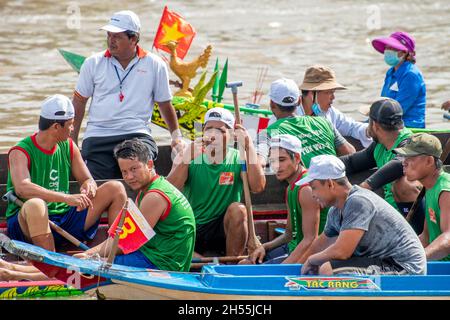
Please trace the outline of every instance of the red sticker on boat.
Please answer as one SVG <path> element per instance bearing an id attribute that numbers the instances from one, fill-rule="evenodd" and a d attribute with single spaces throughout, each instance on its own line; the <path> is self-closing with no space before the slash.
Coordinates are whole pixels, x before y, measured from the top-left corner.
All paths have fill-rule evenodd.
<path id="1" fill-rule="evenodd" d="M 232 172 L 222 172 L 220 176 L 219 183 L 219 185 L 233 185 L 234 181 L 234 173 Z"/>

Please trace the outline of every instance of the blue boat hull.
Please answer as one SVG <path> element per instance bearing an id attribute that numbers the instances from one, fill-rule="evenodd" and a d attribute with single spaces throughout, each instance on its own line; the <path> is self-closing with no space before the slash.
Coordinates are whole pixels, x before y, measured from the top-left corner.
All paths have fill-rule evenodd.
<path id="1" fill-rule="evenodd" d="M 428 262 L 428 274 L 424 276 L 341 276 L 331 277 L 317 276 L 313 277 L 300 275 L 300 265 L 260 265 L 254 266 L 209 265 L 204 267 L 201 273 L 188 273 L 153 270 L 116 265 L 106 266 L 103 261 L 83 260 L 46 250 L 23 242 L 13 241 L 2 235 L 0 239 L 0 243 L 6 250 L 32 261 L 41 271 L 91 294 L 97 289 L 108 298 L 123 299 L 319 299 L 380 299 L 419 298 L 450 299 L 450 263 L 440 262 Z"/>

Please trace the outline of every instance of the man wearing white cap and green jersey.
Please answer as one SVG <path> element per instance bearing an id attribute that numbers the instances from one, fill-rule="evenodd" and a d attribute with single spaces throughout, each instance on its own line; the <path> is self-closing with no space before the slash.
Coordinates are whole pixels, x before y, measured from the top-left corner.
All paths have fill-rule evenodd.
<path id="1" fill-rule="evenodd" d="M 275 173 L 278 180 L 285 181 L 289 184 L 286 189 L 285 195 L 288 211 L 287 224 L 285 233 L 273 240 L 265 243 L 254 252 L 250 258 L 253 263 L 260 262 L 267 259 L 269 263 L 303 263 L 302 257 L 312 243 L 322 231 L 325 224 L 328 209 L 320 210 L 320 206 L 312 196 L 312 192 L 310 187 L 307 183 L 296 187 L 295 183 L 307 175 L 307 170 L 302 166 L 301 151 L 301 143 L 299 139 L 291 135 L 285 134 L 272 137 L 271 144 L 269 162 L 270 166 Z"/>
<path id="2" fill-rule="evenodd" d="M 302 274 L 361 274 L 365 275 L 386 274 L 426 274 L 426 261 L 425 252 L 417 235 L 405 219 L 397 213 L 395 209 L 373 192 L 356 185 L 352 186 L 346 176 L 344 163 L 335 156 L 327 155 L 323 155 L 312 158 L 309 175 L 296 183 L 300 185 L 309 182 L 313 195 L 322 206 L 330 207 L 324 231 L 311 246 L 306 260 L 302 268 Z"/>
<path id="3" fill-rule="evenodd" d="M 171 103 L 172 96 L 169 86 L 168 70 L 165 62 L 159 57 L 151 53 L 147 52 L 138 45 L 141 25 L 138 17 L 134 12 L 126 10 L 114 13 L 109 23 L 100 29 L 107 31 L 107 38 L 108 50 L 97 53 L 86 59 L 81 68 L 79 79 L 74 92 L 73 99 L 75 110 L 75 120 L 72 138 L 78 145 L 78 138 L 88 99 L 92 97 L 90 106 L 86 129 L 84 133 L 82 149 L 83 157 L 94 178 L 99 179 L 121 178 L 121 173 L 113 154 L 114 147 L 121 142 L 135 137 L 145 143 L 154 160 L 157 158 L 158 149 L 154 140 L 151 135 L 150 122 L 154 104 L 156 102 L 172 137 L 172 147 L 181 150 L 183 144 L 175 111 Z"/>
<path id="4" fill-rule="evenodd" d="M 234 141 L 235 136 L 242 144 L 245 140 L 245 146 L 248 155 L 247 164 L 248 180 L 250 191 L 255 193 L 263 191 L 265 184 L 265 176 L 262 168 L 258 163 L 254 145 L 246 129 L 241 125 L 235 124 L 234 114 L 223 108 L 212 108 L 205 115 L 204 119 L 203 136 L 192 143 L 181 153 L 176 156 L 172 169 L 166 179 L 183 192 L 191 205 L 196 219 L 196 235 L 195 252 L 199 254 L 209 251 L 213 251 L 230 255 L 242 255 L 246 249 L 248 235 L 247 212 L 245 206 L 240 202 L 243 189 L 241 173 L 242 169 L 238 151 L 230 146 Z"/>
<path id="5" fill-rule="evenodd" d="M 423 133 L 419 133 L 412 136 L 406 145 L 401 148 L 396 149 L 393 151 L 403 158 L 403 165 L 406 178 L 412 181 L 416 180 L 420 181 L 426 190 L 425 197 L 426 208 L 425 209 L 425 221 L 423 233 L 420 236 L 428 260 L 439 260 L 450 261 L 450 174 L 442 170 L 442 162 L 440 159 L 442 152 L 442 147 L 440 141 L 435 136 Z"/>
<path id="6" fill-rule="evenodd" d="M 300 93 L 297 85 L 294 80 L 281 78 L 275 81 L 271 84 L 269 96 L 270 96 L 270 107 L 277 121 L 269 126 L 258 134 L 258 139 L 257 152 L 262 166 L 266 166 L 270 145 L 270 137 L 282 134 L 290 134 L 299 138 L 302 144 L 302 161 L 307 169 L 312 157 L 323 154 L 341 155 L 350 154 L 355 152 L 355 148 L 344 139 L 328 120 L 322 117 L 297 116 L 295 111 L 299 103 Z"/>
<path id="7" fill-rule="evenodd" d="M 8 155 L 9 168 L 8 172 L 7 191 L 12 190 L 24 203 L 21 208 L 13 202 L 9 202 L 6 214 L 9 238 L 32 243 L 45 249 L 53 251 L 67 241 L 59 235 L 50 230 L 49 219 L 80 241 L 90 240 L 95 236 L 100 217 L 104 211 L 108 211 L 108 221 L 112 223 L 126 201 L 126 193 L 122 183 L 111 181 L 103 184 L 98 188 L 87 168 L 76 145 L 69 136 L 73 128 L 74 109 L 70 99 L 62 95 L 55 95 L 48 98 L 43 102 L 40 115 L 38 132 L 22 140 L 9 150 Z M 76 194 L 69 194 L 69 180 L 71 173 L 80 185 L 80 192 Z"/>

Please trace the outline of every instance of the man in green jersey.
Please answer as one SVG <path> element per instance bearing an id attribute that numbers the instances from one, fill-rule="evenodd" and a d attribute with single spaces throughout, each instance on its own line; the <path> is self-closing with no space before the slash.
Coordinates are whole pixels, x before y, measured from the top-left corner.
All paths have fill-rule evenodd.
<path id="1" fill-rule="evenodd" d="M 285 134 L 272 137 L 271 144 L 269 162 L 271 168 L 275 173 L 278 180 L 288 182 L 285 195 L 288 210 L 287 223 L 285 233 L 273 240 L 265 243 L 261 246 L 250 256 L 251 263 L 262 262 L 263 258 L 267 263 L 303 263 L 304 261 L 302 257 L 312 243 L 322 231 L 326 221 L 327 209 L 320 210 L 320 205 L 312 196 L 311 188 L 307 183 L 296 187 L 295 183 L 307 175 L 307 170 L 302 166 L 301 151 L 301 143 L 299 139 L 292 135 Z"/>
<path id="2" fill-rule="evenodd" d="M 73 129 L 74 113 L 73 105 L 67 97 L 60 95 L 55 95 L 43 101 L 39 122 L 39 131 L 21 141 L 9 150 L 8 156 L 9 164 L 7 191 L 13 190 L 24 203 L 21 208 L 13 202 L 9 202 L 6 213 L 9 236 L 14 239 L 29 242 L 51 251 L 66 242 L 59 234 L 51 231 L 49 225 L 49 219 L 81 241 L 89 240 L 94 237 L 99 223 L 99 219 L 103 212 L 108 211 L 108 219 L 110 223 L 114 220 L 126 200 L 126 193 L 122 184 L 114 181 L 107 182 L 98 188 L 87 168 L 76 145 L 69 137 Z M 81 185 L 79 194 L 69 194 L 69 181 L 71 173 Z"/>
<path id="3" fill-rule="evenodd" d="M 67 97 L 60 95 L 55 95 L 46 99 L 41 106 L 38 132 L 22 140 L 8 151 L 8 161 L 9 169 L 8 174 L 7 191 L 14 191 L 23 203 L 21 208 L 15 203 L 9 201 L 6 213 L 8 232 L 10 238 L 35 244 L 53 252 L 67 242 L 61 235 L 50 229 L 49 220 L 81 241 L 91 240 L 95 236 L 102 212 L 108 211 L 108 222 L 112 223 L 126 201 L 126 193 L 122 183 L 111 181 L 103 184 L 98 188 L 87 168 L 76 145 L 69 137 L 73 127 L 74 109 L 72 103 Z M 0 280 L 40 280 L 48 278 L 33 266 L 11 264 L 0 259 Z M 71 173 L 81 185 L 79 194 L 69 194 L 69 181 Z"/>
<path id="4" fill-rule="evenodd" d="M 173 166 L 167 180 L 183 192 L 191 204 L 196 220 L 197 232 L 195 252 L 201 255 L 209 250 L 230 255 L 242 255 L 246 249 L 248 235 L 247 214 L 245 206 L 240 202 L 243 189 L 241 174 L 242 168 L 238 151 L 229 145 L 234 141 L 233 136 L 245 144 L 248 156 L 247 161 L 248 180 L 250 191 L 255 192 L 261 192 L 265 185 L 265 176 L 261 166 L 257 162 L 255 149 L 246 129 L 235 122 L 233 114 L 224 108 L 212 108 L 205 114 L 203 137 L 190 144 L 186 149 L 175 158 Z"/>
<path id="5" fill-rule="evenodd" d="M 419 133 L 412 136 L 405 146 L 394 150 L 399 155 L 403 158 L 403 165 L 406 178 L 412 181 L 416 180 L 420 181 L 426 190 L 425 197 L 426 208 L 425 213 L 425 220 L 423 233 L 419 237 L 425 249 L 426 256 L 428 260 L 437 260 L 450 261 L 450 174 L 442 170 L 442 162 L 440 159 L 442 152 L 442 147 L 439 139 L 434 136 L 423 133 Z"/>
<path id="6" fill-rule="evenodd" d="M 312 157 L 323 154 L 340 155 L 350 154 L 355 152 L 355 148 L 345 140 L 342 136 L 325 117 L 299 116 L 296 115 L 296 109 L 300 100 L 300 91 L 294 80 L 284 78 L 275 81 L 271 84 L 269 96 L 270 96 L 270 107 L 277 121 L 270 125 L 258 134 L 257 152 L 259 161 L 262 166 L 266 166 L 270 145 L 270 137 L 282 134 L 290 134 L 299 138 L 302 144 L 302 161 L 307 169 Z"/>
<path id="7" fill-rule="evenodd" d="M 148 223 L 155 230 L 155 235 L 137 251 L 125 254 L 118 248 L 114 263 L 124 265 L 146 268 L 175 271 L 189 271 L 194 249 L 195 235 L 195 219 L 190 204 L 181 192 L 166 180 L 155 172 L 154 165 L 150 152 L 144 143 L 135 137 L 134 139 L 122 142 L 114 148 L 114 154 L 118 162 L 124 180 L 131 189 L 139 192 L 136 199 L 136 203 Z M 96 254 L 106 257 L 111 253 L 112 241 L 107 240 L 97 246 L 76 257 L 83 258 Z"/>
<path id="8" fill-rule="evenodd" d="M 376 190 L 382 187 L 384 192 L 384 196 L 385 200 L 406 217 L 412 204 L 418 195 L 420 183 L 412 181 L 407 181 L 404 176 L 401 161 L 397 159 L 393 151 L 396 148 L 403 146 L 412 133 L 409 129 L 405 128 L 402 118 L 403 112 L 399 103 L 395 100 L 388 98 L 380 98 L 371 105 L 369 115 L 369 134 L 373 137 L 374 141 L 369 147 L 354 154 L 341 157 L 346 167 L 347 174 L 352 174 L 369 170 L 376 167 L 377 171 L 367 178 L 360 186 L 370 190 Z M 424 216 L 423 207 L 412 223 L 413 227 L 418 234 L 422 233 Z"/>

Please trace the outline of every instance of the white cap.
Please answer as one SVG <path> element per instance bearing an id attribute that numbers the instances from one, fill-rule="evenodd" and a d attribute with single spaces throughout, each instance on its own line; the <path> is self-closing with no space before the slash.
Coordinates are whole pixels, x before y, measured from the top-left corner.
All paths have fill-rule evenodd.
<path id="1" fill-rule="evenodd" d="M 300 92 L 298 86 L 294 80 L 282 78 L 275 81 L 271 84 L 269 96 L 272 101 L 281 106 L 287 107 L 296 106 L 298 105 L 298 101 L 300 96 Z"/>
<path id="2" fill-rule="evenodd" d="M 298 185 L 302 185 L 310 182 L 314 180 L 324 180 L 331 179 L 333 180 L 342 178 L 346 175 L 344 163 L 340 159 L 335 156 L 331 155 L 319 155 L 311 159 L 310 165 L 308 169 L 308 175 L 304 178 L 295 183 Z"/>
<path id="3" fill-rule="evenodd" d="M 288 134 L 284 134 L 280 135 L 277 135 L 272 137 L 270 143 L 270 147 L 273 148 L 281 148 L 286 149 L 295 153 L 297 153 L 301 154 L 302 146 L 301 141 L 296 137 L 292 135 Z"/>
<path id="4" fill-rule="evenodd" d="M 71 101 L 68 97 L 58 94 L 49 97 L 42 103 L 40 116 L 47 119 L 52 120 L 68 120 L 74 118 L 75 112 L 74 114 L 74 109 L 73 105 Z"/>
<path id="5" fill-rule="evenodd" d="M 100 29 L 115 33 L 127 31 L 131 31 L 139 33 L 140 31 L 141 25 L 139 17 L 133 12 L 128 10 L 125 10 L 114 13 L 110 20 L 109 24 L 104 26 Z"/>
<path id="6" fill-rule="evenodd" d="M 214 107 L 216 108 L 212 108 L 206 112 L 204 119 L 204 121 L 205 125 L 208 121 L 219 121 L 225 123 L 229 128 L 233 128 L 234 127 L 235 119 L 232 113 L 228 110 L 221 107 Z"/>

